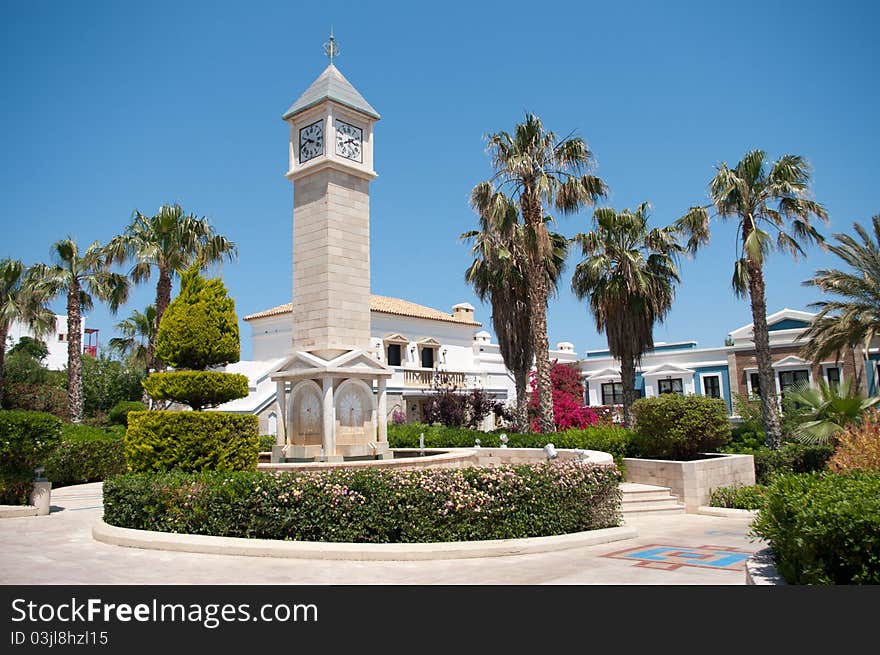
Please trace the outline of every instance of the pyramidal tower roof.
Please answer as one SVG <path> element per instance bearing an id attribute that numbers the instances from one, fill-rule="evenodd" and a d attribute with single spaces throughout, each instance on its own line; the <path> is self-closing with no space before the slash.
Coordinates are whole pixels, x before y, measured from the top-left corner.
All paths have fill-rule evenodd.
<path id="1" fill-rule="evenodd" d="M 331 62 L 322 73 L 287 111 L 283 114 L 282 119 L 286 120 L 327 99 L 331 100 L 379 120 L 380 116 L 376 111 L 361 95 Z"/>

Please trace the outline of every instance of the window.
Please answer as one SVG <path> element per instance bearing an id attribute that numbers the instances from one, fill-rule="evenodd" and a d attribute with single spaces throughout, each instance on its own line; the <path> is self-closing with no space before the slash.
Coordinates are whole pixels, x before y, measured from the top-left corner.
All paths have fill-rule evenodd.
<path id="1" fill-rule="evenodd" d="M 712 375 L 714 376 L 703 376 L 703 388 L 705 396 L 713 398 L 721 398 L 720 385 L 720 380 L 719 376 Z"/>
<path id="2" fill-rule="evenodd" d="M 783 394 L 785 393 L 787 389 L 795 386 L 804 385 L 809 383 L 809 370 L 794 370 L 792 371 L 781 371 L 779 374 L 779 380 L 780 388 Z"/>
<path id="3" fill-rule="evenodd" d="M 435 360 L 435 352 L 434 348 L 426 347 L 421 348 L 421 366 L 424 368 L 433 368 Z"/>
<path id="4" fill-rule="evenodd" d="M 402 356 L 402 349 L 400 344 L 389 344 L 387 347 L 387 365 L 392 366 L 401 366 Z"/>
<path id="5" fill-rule="evenodd" d="M 658 391 L 660 395 L 667 394 L 674 394 L 683 395 L 683 380 L 680 378 L 676 378 L 672 379 L 665 379 L 658 380 Z"/>
<path id="6" fill-rule="evenodd" d="M 63 333 L 59 333 L 58 336 L 58 341 L 60 342 L 64 342 L 65 340 L 66 335 Z"/>
<path id="7" fill-rule="evenodd" d="M 612 405 L 623 404 L 623 390 L 622 383 L 605 383 L 601 385 L 602 401 L 602 405 Z"/>
<path id="8" fill-rule="evenodd" d="M 828 385 L 832 388 L 838 388 L 841 380 L 841 375 L 840 368 L 836 367 L 828 367 L 825 372 Z"/>
<path id="9" fill-rule="evenodd" d="M 755 396 L 760 396 L 760 381 L 758 373 L 750 373 L 751 394 Z"/>
<path id="10" fill-rule="evenodd" d="M 590 393 L 589 382 L 585 380 L 584 385 L 584 405 L 589 407 L 590 403 Z"/>
<path id="11" fill-rule="evenodd" d="M 268 415 L 267 420 L 267 434 L 274 435 L 277 433 L 277 415 L 273 412 Z"/>

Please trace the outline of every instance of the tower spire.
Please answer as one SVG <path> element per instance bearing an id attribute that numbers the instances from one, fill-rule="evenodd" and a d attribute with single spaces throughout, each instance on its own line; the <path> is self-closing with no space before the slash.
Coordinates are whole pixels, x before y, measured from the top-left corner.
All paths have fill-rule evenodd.
<path id="1" fill-rule="evenodd" d="M 329 59 L 332 66 L 334 58 L 340 54 L 340 48 L 336 43 L 334 38 L 332 26 L 331 25 L 329 40 L 323 46 L 324 53 Z"/>

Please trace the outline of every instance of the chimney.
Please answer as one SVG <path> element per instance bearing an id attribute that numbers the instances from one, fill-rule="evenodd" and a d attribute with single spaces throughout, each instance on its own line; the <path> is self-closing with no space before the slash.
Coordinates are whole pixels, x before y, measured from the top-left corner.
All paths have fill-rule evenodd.
<path id="1" fill-rule="evenodd" d="M 455 320 L 465 322 L 474 322 L 474 314 L 475 310 L 474 306 L 468 303 L 460 303 L 453 306 L 453 316 Z"/>
<path id="2" fill-rule="evenodd" d="M 561 352 L 570 353 L 574 353 L 574 347 L 573 343 L 569 342 L 559 342 L 557 345 L 557 350 Z"/>

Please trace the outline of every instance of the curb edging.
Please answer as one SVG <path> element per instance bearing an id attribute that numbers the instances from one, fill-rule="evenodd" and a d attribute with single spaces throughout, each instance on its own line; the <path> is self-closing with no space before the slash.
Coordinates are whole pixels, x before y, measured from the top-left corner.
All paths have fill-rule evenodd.
<path id="1" fill-rule="evenodd" d="M 699 506 L 697 510 L 697 514 L 711 516 L 729 518 L 751 518 L 753 519 L 757 517 L 758 510 L 752 510 L 706 506 Z"/>
<path id="2" fill-rule="evenodd" d="M 39 510 L 35 505 L 23 505 L 19 506 L 7 505 L 0 505 L 0 519 L 7 518 L 25 517 L 38 516 Z"/>
<path id="3" fill-rule="evenodd" d="M 638 530 L 630 526 L 616 527 L 548 537 L 460 542 L 373 544 L 326 542 L 305 542 L 182 534 L 114 527 L 100 520 L 93 526 L 92 535 L 96 541 L 119 546 L 155 550 L 226 555 L 304 559 L 371 561 L 415 561 L 497 557 L 542 553 L 595 545 L 635 538 Z"/>
<path id="4" fill-rule="evenodd" d="M 757 552 L 746 561 L 745 570 L 746 585 L 786 585 L 788 584 L 779 574 L 775 567 L 775 559 L 774 561 L 772 550 L 768 547 Z"/>

